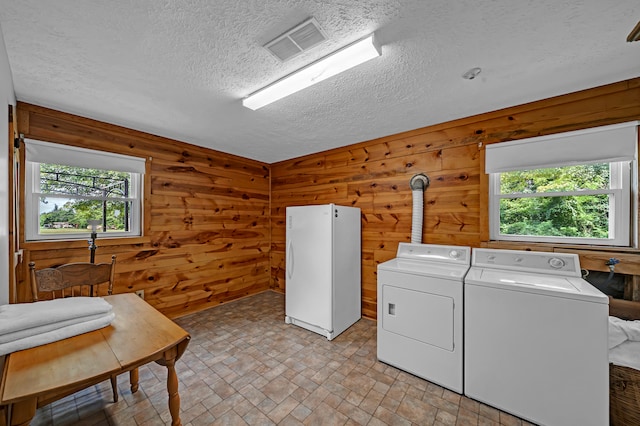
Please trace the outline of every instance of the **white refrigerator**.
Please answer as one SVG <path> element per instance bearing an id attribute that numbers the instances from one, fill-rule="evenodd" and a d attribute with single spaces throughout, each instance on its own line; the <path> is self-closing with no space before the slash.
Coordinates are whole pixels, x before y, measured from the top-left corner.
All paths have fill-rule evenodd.
<path id="1" fill-rule="evenodd" d="M 328 205 L 295 206 L 286 208 L 286 256 L 285 323 L 299 326 L 322 335 L 331 340 L 361 318 L 361 225 L 359 208 L 349 207 L 327 204 Z"/>

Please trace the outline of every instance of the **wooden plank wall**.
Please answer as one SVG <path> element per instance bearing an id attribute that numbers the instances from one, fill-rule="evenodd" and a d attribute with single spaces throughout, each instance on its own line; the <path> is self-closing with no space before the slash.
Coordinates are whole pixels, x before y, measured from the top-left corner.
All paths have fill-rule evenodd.
<path id="1" fill-rule="evenodd" d="M 399 241 L 410 241 L 412 202 L 409 180 L 415 173 L 427 173 L 432 183 L 424 195 L 424 217 L 423 242 L 429 243 L 479 246 L 488 239 L 487 194 L 488 186 L 483 164 L 484 148 L 487 144 L 640 119 L 640 78 L 630 80 L 415 130 L 342 148 L 272 164 L 271 211 L 272 228 L 271 271 L 273 289 L 285 291 L 285 206 L 333 203 L 360 207 L 362 211 L 362 299 L 363 316 L 376 318 L 376 269 L 378 264 L 394 257 Z"/>
<path id="2" fill-rule="evenodd" d="M 270 235 L 269 210 L 269 165 L 108 124 L 23 103 L 18 104 L 19 131 L 29 138 L 148 158 L 146 184 L 149 188 L 145 202 L 145 237 L 135 240 L 116 240 L 98 239 L 97 262 L 108 261 L 112 254 L 117 254 L 115 293 L 144 290 L 146 300 L 167 315 L 175 317 L 269 289 Z M 49 242 L 23 243 L 25 254 L 18 291 L 20 300 L 30 300 L 25 274 L 28 261 L 35 261 L 38 268 L 78 261 L 89 261 L 87 241 L 61 243 Z"/>
<path id="3" fill-rule="evenodd" d="M 116 293 L 144 289 L 147 300 L 169 316 L 179 316 L 271 288 L 284 292 L 285 206 L 334 203 L 362 208 L 362 303 L 364 316 L 376 318 L 376 268 L 379 263 L 394 257 L 398 242 L 410 240 L 412 199 L 408 181 L 416 173 L 428 173 L 432 183 L 424 196 L 425 205 L 423 239 L 427 243 L 470 245 L 474 247 L 488 244 L 487 179 L 483 172 L 484 146 L 492 143 L 640 119 L 640 78 L 440 124 L 270 165 L 23 103 L 18 104 L 18 129 L 25 137 L 151 158 L 147 183 L 150 190 L 146 205 L 146 237 L 136 240 L 98 240 L 97 261 L 105 261 L 113 254 L 117 255 Z M 25 265 L 32 259 L 40 267 L 88 259 L 87 242 L 53 243 L 23 243 L 25 259 L 18 273 L 18 300 L 29 300 Z"/>

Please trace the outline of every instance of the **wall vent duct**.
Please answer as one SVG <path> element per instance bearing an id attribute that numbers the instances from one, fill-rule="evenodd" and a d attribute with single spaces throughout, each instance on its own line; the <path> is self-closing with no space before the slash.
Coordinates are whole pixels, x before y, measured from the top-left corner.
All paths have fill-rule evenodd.
<path id="1" fill-rule="evenodd" d="M 413 205 L 412 214 L 411 243 L 422 243 L 424 207 L 424 193 L 430 184 L 430 179 L 426 174 L 420 173 L 413 176 L 410 181 L 410 185 L 412 192 Z"/>
<path id="2" fill-rule="evenodd" d="M 327 39 L 314 17 L 309 18 L 263 46 L 272 54 L 281 61 L 285 61 L 313 47 Z"/>

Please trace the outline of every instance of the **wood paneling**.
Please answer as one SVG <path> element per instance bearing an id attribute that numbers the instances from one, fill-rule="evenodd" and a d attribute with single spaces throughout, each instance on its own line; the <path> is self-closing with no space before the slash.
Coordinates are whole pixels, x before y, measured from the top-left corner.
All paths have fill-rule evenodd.
<path id="1" fill-rule="evenodd" d="M 114 293 L 144 290 L 148 302 L 169 316 L 179 316 L 268 289 L 270 280 L 269 166 L 262 163 L 167 139 L 27 104 L 20 103 L 18 107 L 19 131 L 29 138 L 149 158 L 146 180 L 148 186 L 145 204 L 145 238 L 109 240 L 98 238 L 97 262 L 107 261 L 113 253 L 117 256 Z M 33 260 L 39 268 L 80 261 L 88 261 L 89 255 L 86 242 L 57 242 L 28 243 L 23 266 Z M 26 277 L 18 284 L 21 300 L 28 300 Z"/>
<path id="2" fill-rule="evenodd" d="M 388 136 L 346 147 L 272 164 L 271 210 L 272 232 L 271 257 L 272 287 L 285 292 L 284 261 L 285 239 L 285 206 L 332 203 L 360 207 L 362 211 L 362 306 L 364 316 L 376 318 L 376 270 L 378 264 L 394 257 L 399 241 L 410 241 L 412 202 L 409 180 L 415 173 L 427 173 L 432 183 L 424 195 L 423 243 L 470 245 L 476 247 L 488 244 L 488 184 L 484 170 L 484 149 L 487 144 L 640 119 L 640 78 L 592 89 Z M 550 247 L 533 245 L 535 249 L 554 249 Z"/>
<path id="3" fill-rule="evenodd" d="M 427 243 L 488 246 L 488 184 L 484 169 L 484 148 L 489 144 L 640 119 L 640 78 L 626 81 L 426 127 L 270 165 L 27 104 L 18 105 L 18 128 L 25 137 L 150 158 L 146 183 L 151 190 L 145 202 L 145 238 L 136 240 L 98 241 L 97 261 L 107 261 L 111 254 L 119 255 L 116 270 L 116 293 L 144 289 L 148 301 L 170 316 L 181 315 L 271 288 L 277 291 L 285 291 L 285 206 L 333 203 L 362 208 L 362 307 L 364 316 L 376 318 L 376 270 L 378 264 L 394 257 L 399 241 L 410 241 L 412 202 L 409 180 L 415 173 L 426 173 L 432 181 L 424 196 L 423 242 Z M 25 264 L 32 260 L 42 267 L 88 259 L 88 251 L 83 242 L 66 243 L 29 243 L 25 255 Z M 585 256 L 584 248 L 574 247 L 588 264 L 597 266 L 603 257 L 616 250 Z M 550 245 L 520 244 L 518 248 L 553 251 L 558 248 Z M 22 279 L 18 285 L 18 294 L 27 285 Z M 625 258 L 634 269 L 638 262 Z"/>

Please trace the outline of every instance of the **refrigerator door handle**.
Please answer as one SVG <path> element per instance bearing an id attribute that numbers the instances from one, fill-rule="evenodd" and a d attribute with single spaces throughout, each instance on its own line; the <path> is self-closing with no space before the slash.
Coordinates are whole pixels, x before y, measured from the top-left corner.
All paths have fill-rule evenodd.
<path id="1" fill-rule="evenodd" d="M 287 271 L 287 275 L 289 279 L 292 277 L 294 265 L 293 244 L 292 240 L 290 240 L 289 243 L 288 252 L 289 254 L 286 267 Z"/>

